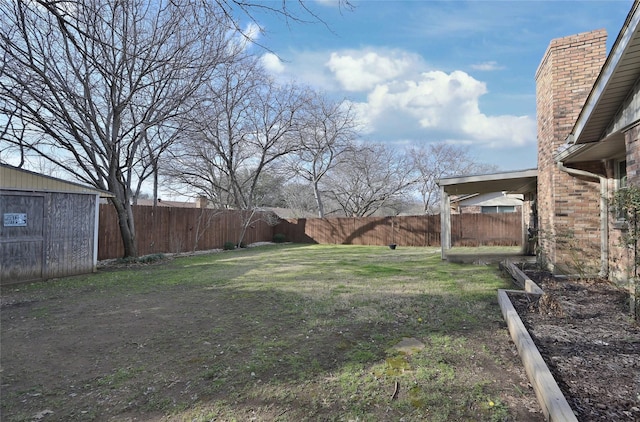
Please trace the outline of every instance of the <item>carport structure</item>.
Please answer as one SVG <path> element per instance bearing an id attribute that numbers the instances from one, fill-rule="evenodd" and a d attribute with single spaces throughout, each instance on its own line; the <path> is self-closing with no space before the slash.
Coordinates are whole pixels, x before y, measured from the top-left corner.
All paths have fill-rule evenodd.
<path id="1" fill-rule="evenodd" d="M 468 176 L 444 178 L 437 181 L 441 191 L 441 241 L 442 259 L 447 259 L 447 252 L 451 247 L 451 208 L 450 195 L 482 194 L 496 192 L 502 192 L 525 195 L 522 210 L 522 253 L 527 252 L 528 229 L 535 224 L 535 202 L 537 187 L 537 179 L 538 173 L 537 169 L 523 170 Z"/>

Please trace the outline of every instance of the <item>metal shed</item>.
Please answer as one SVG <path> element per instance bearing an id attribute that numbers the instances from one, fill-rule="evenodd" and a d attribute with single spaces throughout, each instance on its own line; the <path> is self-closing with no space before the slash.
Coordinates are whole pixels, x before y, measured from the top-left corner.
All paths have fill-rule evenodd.
<path id="1" fill-rule="evenodd" d="M 79 274 L 95 271 L 97 265 L 98 225 L 99 211 L 98 207 L 100 197 L 110 197 L 110 193 L 93 188 L 32 172 L 0 163 L 0 268 L 0 284 L 4 285 L 27 281 L 42 280 Z"/>

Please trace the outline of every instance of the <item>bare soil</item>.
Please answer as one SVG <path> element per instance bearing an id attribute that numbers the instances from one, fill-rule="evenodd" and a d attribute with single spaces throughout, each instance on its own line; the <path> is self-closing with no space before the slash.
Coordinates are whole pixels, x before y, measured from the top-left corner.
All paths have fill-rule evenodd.
<path id="1" fill-rule="evenodd" d="M 356 309 L 339 309 L 327 316 L 327 323 L 336 324 L 336 329 L 310 331 L 300 317 L 309 304 L 293 294 L 233 289 L 224 286 L 179 285 L 154 289 L 143 293 L 114 291 L 92 284 L 68 289 L 14 290 L 2 295 L 2 364 L 0 370 L 2 401 L 1 421 L 86 421 L 249 420 L 263 421 L 341 420 L 340 415 L 348 411 L 352 398 L 336 390 L 335 373 L 347 363 L 349 348 L 364 338 L 372 345 L 371 332 L 381 335 L 399 333 L 409 322 L 409 317 L 399 314 L 397 323 L 372 327 L 360 321 Z M 480 332 L 472 333 L 464 326 L 459 331 L 468 338 L 468 347 L 479 352 L 458 366 L 467 370 L 465 377 L 490 376 L 509 414 L 500 421 L 542 421 L 543 417 L 496 306 L 486 311 L 495 314 Z M 400 401 L 413 393 L 406 382 L 394 383 L 382 376 L 379 381 L 381 393 L 393 401 Z M 380 420 L 424 420 L 403 416 L 389 407 L 379 409 Z M 205 403 L 223 403 L 230 411 L 208 409 Z M 117 264 L 104 269 L 118 275 Z M 294 301 L 299 310 L 292 313 L 288 308 Z M 191 416 L 187 420 L 176 416 L 182 411 Z M 373 349 L 383 360 L 386 351 Z M 287 311 L 270 312 L 275 306 Z M 307 373 L 316 374 L 311 378 L 300 376 Z M 371 378 L 371 374 L 363 373 L 362 378 Z"/>
<path id="2" fill-rule="evenodd" d="M 511 294 L 510 298 L 579 421 L 640 421 L 640 327 L 629 315 L 629 296 L 627 291 L 605 281 L 588 281 L 557 279 L 544 272 L 528 271 L 527 275 L 543 289 L 545 294 L 540 297 L 523 294 Z"/>

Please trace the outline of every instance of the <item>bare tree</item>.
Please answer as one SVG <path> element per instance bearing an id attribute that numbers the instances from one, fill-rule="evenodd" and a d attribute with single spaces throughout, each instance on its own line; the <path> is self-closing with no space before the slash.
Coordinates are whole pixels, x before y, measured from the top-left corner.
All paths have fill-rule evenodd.
<path id="1" fill-rule="evenodd" d="M 292 213 L 292 217 L 301 218 L 317 215 L 317 205 L 316 205 L 312 189 L 308 183 L 301 183 L 297 181 L 290 181 L 283 186 L 283 193 L 285 205 Z"/>
<path id="2" fill-rule="evenodd" d="M 404 150 L 395 150 L 383 144 L 363 145 L 356 149 L 346 152 L 344 158 L 326 178 L 324 184 L 332 197 L 339 205 L 346 216 L 353 217 L 363 217 L 370 216 L 383 207 L 391 207 L 395 202 L 404 200 L 417 180 L 412 161 Z"/>
<path id="3" fill-rule="evenodd" d="M 3 134 L 2 143 L 28 148 L 31 154 L 49 159 L 79 180 L 113 194 L 126 256 L 137 256 L 134 221 L 131 208 L 132 186 L 136 178 L 145 176 L 135 172 L 148 134 L 184 113 L 186 102 L 210 76 L 219 63 L 227 61 L 233 50 L 228 21 L 206 2 L 171 0 L 124 0 L 116 2 L 94 0 L 58 2 L 17 0 L 0 5 L 0 51 L 6 59 L 0 79 L 0 95 L 5 98 L 0 113 L 7 117 L 17 112 L 27 133 L 22 137 L 15 131 Z"/>
<path id="4" fill-rule="evenodd" d="M 139 197 L 143 186 L 143 183 L 151 177 L 152 179 L 152 195 L 154 207 L 157 206 L 158 198 L 161 158 L 166 152 L 185 132 L 185 127 L 181 125 L 186 124 L 185 118 L 181 120 L 168 122 L 164 125 L 151 127 L 144 131 L 141 135 L 142 145 L 139 151 L 139 156 L 133 168 L 137 176 L 137 182 L 134 194 L 134 205 Z"/>
<path id="5" fill-rule="evenodd" d="M 320 184 L 323 178 L 329 172 L 338 164 L 341 156 L 352 147 L 352 142 L 356 135 L 356 126 L 355 119 L 351 106 L 344 102 L 333 101 L 318 93 L 311 95 L 305 106 L 304 121 L 300 131 L 299 150 L 289 156 L 285 168 L 311 185 L 316 203 L 318 216 L 323 219 L 325 213 Z"/>
<path id="6" fill-rule="evenodd" d="M 265 13 L 278 15 L 288 23 L 291 21 L 301 23 L 319 22 L 327 25 L 314 9 L 309 4 L 309 0 L 283 0 L 279 3 L 273 2 L 242 0 L 214 0 L 210 3 L 226 17 L 229 22 L 233 25 L 234 29 L 248 40 L 252 42 L 252 36 L 238 23 L 238 14 L 242 15 L 257 24 L 259 20 L 256 14 Z M 82 5 L 83 0 L 32 0 L 32 2 L 48 12 L 58 21 L 62 29 L 70 35 L 76 33 L 90 37 L 91 32 L 85 32 L 83 27 L 76 24 L 75 20 L 70 17 L 70 11 Z M 350 11 L 354 9 L 354 5 L 348 0 L 337 0 L 339 11 L 346 10 Z"/>
<path id="7" fill-rule="evenodd" d="M 440 201 L 440 190 L 437 185 L 437 180 L 446 177 L 456 175 L 461 176 L 496 171 L 496 166 L 479 163 L 469 155 L 468 149 L 445 143 L 438 143 L 410 148 L 409 153 L 413 161 L 413 166 L 420 175 L 416 185 L 421 197 L 424 213 L 436 212 L 435 207 Z"/>
<path id="8" fill-rule="evenodd" d="M 194 109 L 190 120 L 193 124 L 189 137 L 180 143 L 170 161 L 171 168 L 167 173 L 177 184 L 198 192 L 210 199 L 215 205 L 247 211 L 244 225 L 249 226 L 257 208 L 262 205 L 261 181 L 266 171 L 280 159 L 298 148 L 298 116 L 303 108 L 306 93 L 293 86 L 280 86 L 268 78 L 255 57 L 245 57 L 222 68 L 216 78 L 211 80 L 203 100 Z"/>
<path id="9" fill-rule="evenodd" d="M 17 108 L 13 108 L 6 97 L 0 97 L 1 104 L 0 110 L 8 110 L 2 117 L 5 120 L 4 125 L 0 130 L 0 141 L 4 139 L 11 138 L 13 142 L 9 143 L 0 142 L 0 162 L 3 161 L 3 156 L 18 156 L 17 167 L 23 167 L 26 161 L 27 149 L 25 142 L 26 129 L 21 116 L 21 110 Z"/>

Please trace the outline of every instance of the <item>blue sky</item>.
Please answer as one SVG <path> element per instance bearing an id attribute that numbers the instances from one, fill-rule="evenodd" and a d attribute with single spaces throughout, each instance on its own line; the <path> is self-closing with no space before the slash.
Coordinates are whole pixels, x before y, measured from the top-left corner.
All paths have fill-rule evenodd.
<path id="1" fill-rule="evenodd" d="M 394 144 L 448 142 L 468 146 L 470 153 L 477 161 L 496 165 L 502 170 L 536 168 L 535 72 L 551 39 L 602 28 L 607 30 L 609 51 L 632 5 L 632 0 L 581 1 L 353 1 L 354 11 L 340 10 L 335 0 L 309 1 L 311 8 L 329 25 L 286 22 L 274 15 L 260 14 L 253 15 L 265 31 L 256 41 L 272 52 L 253 47 L 273 75 L 282 80 L 293 80 L 319 89 L 336 98 L 352 101 L 365 130 L 362 135 L 364 140 Z"/>

